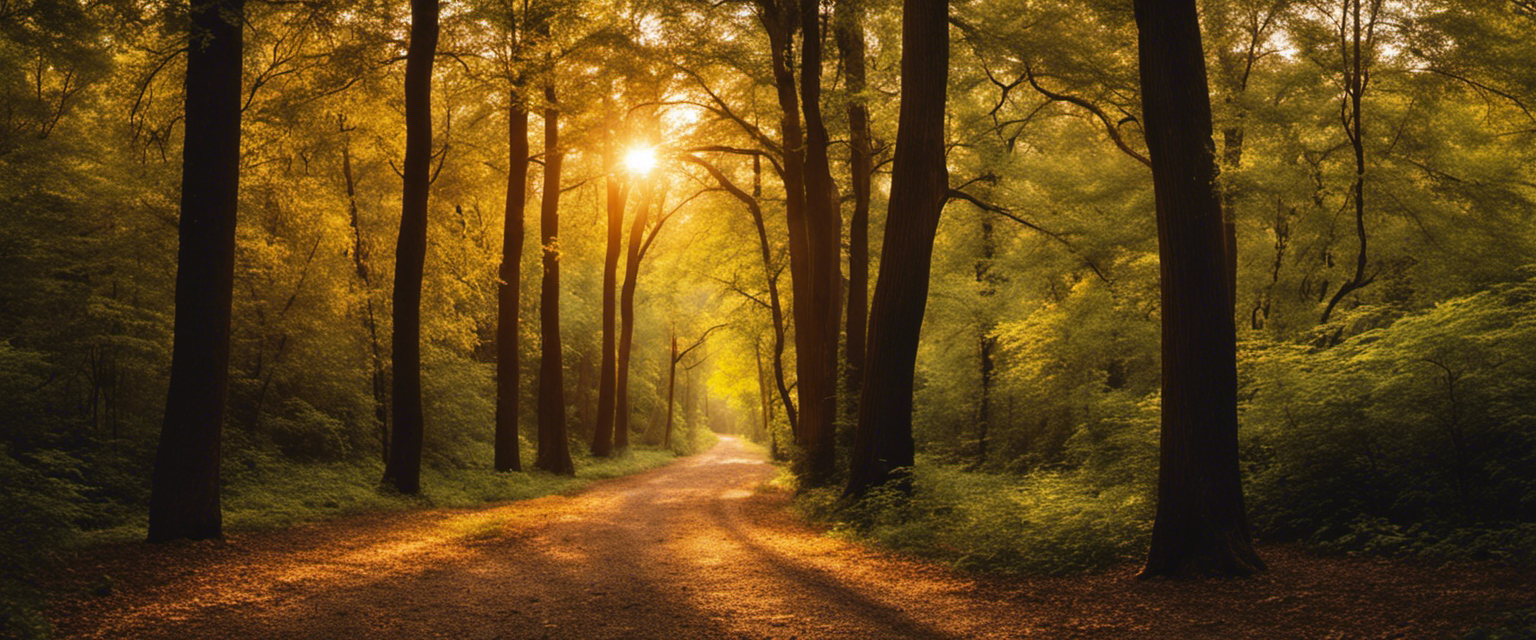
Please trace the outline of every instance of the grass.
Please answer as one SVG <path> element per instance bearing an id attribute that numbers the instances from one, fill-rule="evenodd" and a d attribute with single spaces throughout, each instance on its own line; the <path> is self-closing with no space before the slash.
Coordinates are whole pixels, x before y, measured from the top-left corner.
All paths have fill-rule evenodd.
<path id="1" fill-rule="evenodd" d="M 673 451 L 637 447 L 611 458 L 578 457 L 576 476 L 560 476 L 536 471 L 503 473 L 484 469 L 422 469 L 422 494 L 409 497 L 380 487 L 382 467 L 378 462 L 344 462 L 313 464 L 283 463 L 232 475 L 225 485 L 223 499 L 224 526 L 227 531 L 268 530 L 358 513 L 440 507 L 468 507 L 490 502 L 518 500 L 578 490 L 598 480 L 628 475 L 662 466 L 678 458 Z M 147 532 L 147 523 L 141 520 L 112 528 L 87 532 L 77 538 L 76 544 L 87 545 L 142 540 Z"/>

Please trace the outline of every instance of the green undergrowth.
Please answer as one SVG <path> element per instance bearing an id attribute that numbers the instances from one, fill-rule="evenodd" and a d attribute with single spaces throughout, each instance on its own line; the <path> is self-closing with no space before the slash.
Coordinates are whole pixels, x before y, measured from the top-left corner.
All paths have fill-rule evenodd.
<path id="1" fill-rule="evenodd" d="M 915 470 L 911 499 L 894 488 L 878 488 L 857 504 L 842 500 L 835 489 L 804 491 L 795 503 L 811 519 L 832 523 L 834 536 L 875 542 L 891 549 L 937 560 L 966 571 L 1039 575 L 1062 575 L 1098 571 L 1133 559 L 1143 552 L 1150 534 L 1152 504 L 1145 490 L 1128 487 L 1101 487 L 1079 472 L 1039 472 L 1023 477 L 965 471 L 957 467 L 919 463 Z"/>
<path id="2" fill-rule="evenodd" d="M 562 476 L 535 471 L 502 473 L 486 469 L 422 468 L 422 493 L 411 497 L 380 487 L 382 468 L 378 462 L 278 463 L 254 469 L 228 473 L 223 496 L 224 525 L 227 531 L 275 529 L 349 514 L 437 507 L 468 507 L 490 502 L 525 499 L 578 490 L 596 480 L 624 476 L 662 466 L 678 458 L 674 451 L 648 448 L 635 448 L 607 459 L 575 455 L 576 476 Z M 141 520 L 112 528 L 82 533 L 77 539 L 81 545 L 142 539 L 146 532 L 146 523 Z"/>
<path id="3" fill-rule="evenodd" d="M 1460 636 L 1461 640 L 1536 640 L 1536 608 L 1526 608 L 1497 614 Z"/>

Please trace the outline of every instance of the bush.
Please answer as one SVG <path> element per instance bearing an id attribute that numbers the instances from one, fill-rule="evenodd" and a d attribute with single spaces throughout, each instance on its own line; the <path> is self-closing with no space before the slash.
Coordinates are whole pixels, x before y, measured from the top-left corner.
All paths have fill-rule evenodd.
<path id="1" fill-rule="evenodd" d="M 1536 281 L 1526 281 L 1439 304 L 1436 308 L 1360 333 L 1326 349 L 1270 343 L 1245 344 L 1243 363 L 1245 446 L 1251 508 L 1257 530 L 1270 538 L 1306 540 L 1333 550 L 1480 557 L 1510 560 L 1533 557 L 1532 523 L 1536 521 Z M 1477 551 L 1449 553 L 1458 544 Z"/>
<path id="2" fill-rule="evenodd" d="M 1047 575 L 1056 575 L 1101 570 L 1141 555 L 1150 536 L 1151 503 L 1143 488 L 1128 486 L 1101 488 L 1085 474 L 1072 472 L 1039 472 L 1024 477 L 968 472 L 952 467 L 920 463 L 915 471 L 911 499 L 893 487 L 878 488 L 857 503 L 841 504 L 828 492 L 811 492 L 800 499 L 801 508 L 813 517 L 834 521 L 836 534 L 870 539 L 894 549 L 941 560 L 963 570 Z"/>

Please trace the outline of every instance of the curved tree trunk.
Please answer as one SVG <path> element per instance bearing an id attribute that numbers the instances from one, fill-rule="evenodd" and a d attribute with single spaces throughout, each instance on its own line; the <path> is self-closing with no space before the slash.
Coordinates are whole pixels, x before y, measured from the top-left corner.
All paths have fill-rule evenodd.
<path id="1" fill-rule="evenodd" d="M 432 138 L 430 94 L 432 68 L 438 36 L 438 0 L 411 0 L 412 23 L 405 81 L 407 139 L 403 173 L 402 219 L 396 254 L 394 293 L 392 350 L 393 372 L 393 426 L 390 456 L 384 479 L 402 493 L 419 493 L 419 478 L 424 426 L 421 393 L 420 305 L 425 255 Z"/>
<path id="2" fill-rule="evenodd" d="M 1245 575 L 1265 567 L 1252 549 L 1244 508 L 1238 464 L 1235 328 L 1226 273 L 1225 234 L 1218 193 L 1209 96 L 1195 0 L 1136 0 L 1144 127 L 1153 173 L 1159 242 L 1162 307 L 1162 417 L 1157 515 L 1144 576 Z"/>
<path id="3" fill-rule="evenodd" d="M 184 150 L 172 369 L 164 419 L 153 472 L 148 539 L 155 541 L 220 537 L 222 529 L 219 488 L 220 442 L 226 407 L 239 168 L 243 0 L 192 0 L 185 97 L 186 139 Z"/>
<path id="4" fill-rule="evenodd" d="M 904 0 L 901 98 L 892 183 L 882 255 L 902 258 L 881 260 L 871 309 L 865 368 L 847 494 L 858 496 L 901 475 L 899 470 L 913 465 L 914 448 L 911 419 L 915 361 L 926 300 L 934 238 L 947 191 L 947 172 L 944 162 L 944 117 L 948 64 L 948 9 L 947 0 Z"/>
<path id="5" fill-rule="evenodd" d="M 552 473 L 568 475 L 574 474 L 567 438 L 559 309 L 559 263 L 560 259 L 558 210 L 560 191 L 560 176 L 563 152 L 559 145 L 559 112 L 553 85 L 546 85 L 544 92 L 547 103 L 544 113 L 545 143 L 544 181 L 541 202 L 541 223 L 543 274 L 541 292 L 541 355 L 538 406 L 538 448 L 535 467 Z"/>
<path id="6" fill-rule="evenodd" d="M 526 207 L 529 154 L 527 108 L 514 88 L 509 111 L 509 168 L 507 180 L 502 258 L 498 273 L 497 388 L 495 447 L 495 470 L 500 471 L 521 471 L 519 432 L 520 380 L 520 342 L 519 338 L 520 310 L 521 264 L 525 232 L 524 218 Z"/>

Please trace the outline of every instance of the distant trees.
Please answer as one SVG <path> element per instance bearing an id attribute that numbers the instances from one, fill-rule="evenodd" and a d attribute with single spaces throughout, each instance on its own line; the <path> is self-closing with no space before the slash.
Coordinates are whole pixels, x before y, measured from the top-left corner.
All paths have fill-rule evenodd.
<path id="1" fill-rule="evenodd" d="M 222 535 L 219 478 L 221 434 L 228 395 L 231 314 L 240 169 L 242 34 L 244 26 L 244 0 L 193 0 L 190 8 L 185 89 L 185 144 L 183 149 L 174 338 L 169 389 L 154 469 L 150 507 L 148 540 L 162 541 L 180 538 L 203 539 Z"/>
<path id="2" fill-rule="evenodd" d="M 1136 0 L 1144 132 L 1153 172 L 1157 221 L 1162 307 L 1162 428 L 1157 513 L 1144 576 L 1245 575 L 1265 568 L 1252 548 L 1244 506 L 1238 461 L 1236 344 L 1234 321 L 1226 272 L 1225 234 L 1218 193 L 1209 94 L 1195 0 Z"/>
<path id="3" fill-rule="evenodd" d="M 403 188 L 401 224 L 396 253 L 394 291 L 392 352 L 393 372 L 393 425 L 389 460 L 383 479 L 402 493 L 419 493 L 424 421 L 421 392 L 421 307 L 423 274 L 427 244 L 427 219 L 432 153 L 432 122 L 431 101 L 432 69 L 439 33 L 439 0 L 412 0 L 410 37 L 405 78 L 406 128 L 406 150 L 402 173 Z"/>
<path id="4" fill-rule="evenodd" d="M 919 338 L 927 299 L 931 257 L 939 218 L 948 194 L 944 128 L 949 62 L 948 7 L 947 0 L 905 0 L 903 5 L 901 102 L 890 199 L 881 261 L 870 313 L 869 334 L 857 426 L 846 493 L 857 496 L 893 479 L 913 464 L 914 448 L 912 433 L 913 386 Z"/>

